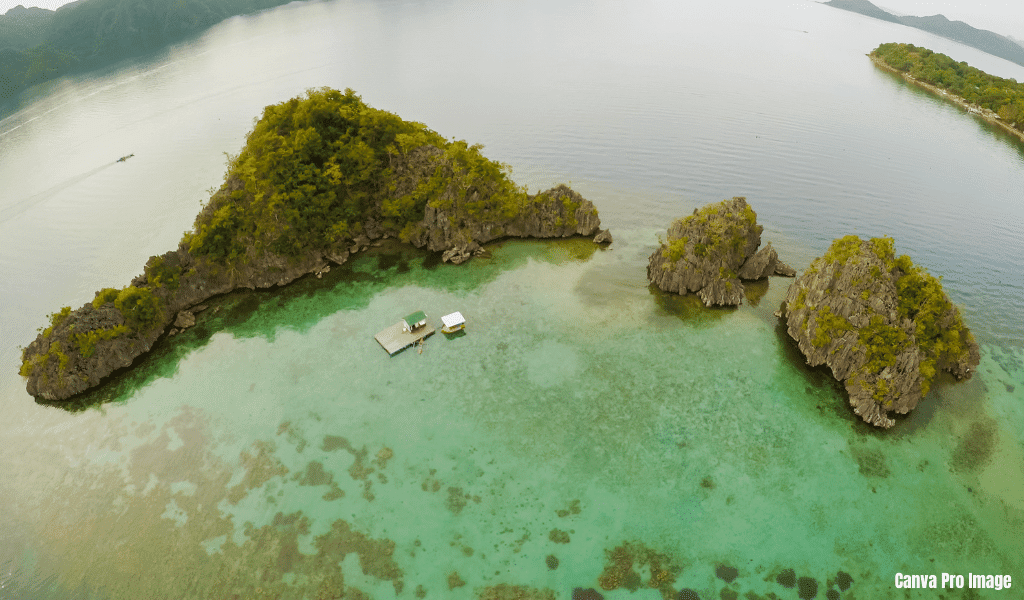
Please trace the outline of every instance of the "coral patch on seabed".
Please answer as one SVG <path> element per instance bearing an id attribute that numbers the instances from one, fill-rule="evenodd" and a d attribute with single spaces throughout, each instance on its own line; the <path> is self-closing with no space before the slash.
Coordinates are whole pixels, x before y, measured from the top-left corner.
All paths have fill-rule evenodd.
<path id="1" fill-rule="evenodd" d="M 777 583 L 787 588 L 792 588 L 796 586 L 796 575 L 794 569 L 784 569 L 776 578 Z"/>
<path id="2" fill-rule="evenodd" d="M 854 580 L 850 574 L 843 571 L 839 571 L 836 578 L 835 582 L 839 587 L 843 591 L 847 591 L 850 587 Z"/>
<path id="3" fill-rule="evenodd" d="M 571 600 L 604 600 L 604 596 L 592 588 L 574 588 L 571 596 Z"/>
<path id="4" fill-rule="evenodd" d="M 526 586 L 522 586 L 506 584 L 500 584 L 483 588 L 478 591 L 478 600 L 555 600 L 555 596 L 554 591 L 546 588 L 539 589 Z"/>
<path id="5" fill-rule="evenodd" d="M 818 583 L 815 579 L 808 577 L 800 577 L 797 582 L 799 599 L 804 600 L 810 600 L 816 597 L 818 590 Z"/>
<path id="6" fill-rule="evenodd" d="M 738 571 L 736 568 L 725 565 L 719 565 L 716 569 L 716 576 L 729 584 L 734 581 L 738 575 Z"/>

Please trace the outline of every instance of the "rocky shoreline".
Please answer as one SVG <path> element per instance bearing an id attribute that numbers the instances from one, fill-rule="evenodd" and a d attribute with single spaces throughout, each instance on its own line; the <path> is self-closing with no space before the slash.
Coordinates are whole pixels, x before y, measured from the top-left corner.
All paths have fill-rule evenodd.
<path id="1" fill-rule="evenodd" d="M 917 86 L 962 108 L 968 113 L 981 117 L 988 122 L 1001 128 L 1024 142 L 1024 131 L 1020 131 L 1006 123 L 994 112 L 969 102 L 963 98 L 931 84 L 917 79 L 888 65 L 879 57 L 869 54 L 867 55 L 878 68 L 896 74 L 908 82 Z"/>
<path id="2" fill-rule="evenodd" d="M 379 239 L 400 238 L 400 232 L 383 228 L 380 220 L 370 219 L 362 224 L 362 232 L 343 247 L 326 251 L 314 250 L 293 258 L 266 251 L 226 265 L 192 254 L 185 240 L 174 250 L 149 259 L 143 274 L 132 280 L 131 288 L 151 289 L 163 308 L 152 326 L 133 329 L 113 301 L 98 302 L 100 298 L 66 314 L 54 316 L 54 322 L 24 349 L 22 375 L 26 376 L 27 393 L 44 401 L 64 401 L 99 384 L 113 372 L 131 365 L 135 359 L 149 351 L 168 328 L 175 333 L 193 324 L 202 304 L 214 297 L 242 288 L 254 289 L 282 286 L 308 274 L 319 275 L 330 270 L 330 265 L 341 265 Z M 442 253 L 443 261 L 458 264 L 485 252 L 481 244 L 506 238 L 562 238 L 574 236 L 594 237 L 597 243 L 611 242 L 610 232 L 600 229 L 600 218 L 592 203 L 562 184 L 539 194 L 527 196 L 523 212 L 508 219 L 468 219 L 456 204 L 445 209 L 428 208 L 409 241 L 415 247 Z M 174 285 L 162 284 L 154 274 L 160 269 L 182 273 Z M 94 339 L 88 349 L 83 342 L 89 336 L 126 329 L 128 333 Z M 237 187 L 231 182 L 217 194 L 229 194 Z M 205 210 L 210 210 L 218 203 L 211 201 Z"/>

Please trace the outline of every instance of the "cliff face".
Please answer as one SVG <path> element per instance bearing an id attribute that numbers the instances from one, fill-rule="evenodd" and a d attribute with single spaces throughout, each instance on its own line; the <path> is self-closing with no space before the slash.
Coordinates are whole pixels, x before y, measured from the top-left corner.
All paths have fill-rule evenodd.
<path id="1" fill-rule="evenodd" d="M 695 291 L 706 305 L 738 305 L 742 301 L 744 289 L 741 280 L 756 280 L 772 275 L 795 276 L 795 271 L 780 261 L 776 252 L 770 243 L 759 251 L 763 227 L 756 223 L 756 215 L 743 197 L 738 197 L 695 210 L 693 215 L 675 221 L 668 230 L 668 240 L 649 257 L 648 279 L 662 290 L 682 294 Z"/>
<path id="2" fill-rule="evenodd" d="M 147 352 L 182 311 L 211 297 L 243 287 L 253 289 L 284 285 L 308 273 L 318 272 L 328 266 L 324 256 L 317 252 L 297 260 L 267 253 L 231 269 L 192 257 L 185 246 L 158 257 L 151 257 L 148 266 L 159 260 L 165 264 L 180 265 L 184 271 L 175 289 L 167 285 L 156 285 L 145 275 L 137 277 L 130 285 L 140 289 L 151 289 L 162 305 L 155 322 L 144 327 L 130 327 L 123 312 L 116 307 L 114 301 L 105 302 L 96 307 L 90 302 L 71 312 L 57 324 L 41 334 L 24 350 L 23 357 L 31 367 L 22 369 L 22 374 L 27 376 L 26 389 L 32 396 L 50 401 L 64 400 L 95 386 L 116 370 L 129 366 L 139 356 Z M 117 335 L 118 326 L 128 330 Z M 90 334 L 100 339 L 89 341 Z"/>
<path id="3" fill-rule="evenodd" d="M 446 201 L 455 197 L 463 176 L 455 171 L 449 174 L 450 193 L 424 211 L 424 218 L 405 233 L 382 227 L 383 219 L 378 213 L 365 221 L 357 237 L 335 245 L 324 244 L 297 257 L 252 251 L 243 259 L 227 265 L 194 256 L 184 240 L 178 249 L 148 260 L 144 274 L 135 278 L 130 285 L 155 297 L 160 309 L 144 327 L 125 319 L 141 308 L 128 309 L 122 300 L 100 298 L 58 318 L 24 350 L 22 374 L 27 377 L 26 388 L 30 395 L 49 401 L 65 400 L 94 386 L 115 371 L 128 366 L 151 347 L 182 312 L 210 298 L 240 288 L 254 289 L 285 285 L 302 276 L 327 270 L 330 262 L 340 264 L 374 240 L 383 237 L 404 237 L 416 246 L 443 253 L 444 259 L 458 264 L 481 250 L 479 244 L 505 237 L 566 237 L 574 235 L 593 236 L 601 225 L 594 205 L 563 184 L 535 196 L 527 196 L 515 213 L 488 211 L 487 189 L 467 194 L 467 201 Z M 435 171 L 436 148 L 425 148 L 417 152 L 425 157 L 419 169 L 396 163 L 394 171 L 396 193 L 402 193 L 402 185 L 416 185 L 426 173 Z M 231 179 L 218 194 L 226 196 L 240 188 L 240 182 Z M 213 212 L 220 203 L 211 200 L 203 212 Z M 178 273 L 173 281 L 165 281 L 167 273 Z"/>
<path id="4" fill-rule="evenodd" d="M 445 190 L 426 205 L 423 219 L 411 227 L 404 235 L 414 246 L 440 252 L 444 261 L 458 264 L 481 252 L 480 244 L 507 237 L 534 238 L 568 237 L 577 235 L 590 237 L 600 233 L 600 220 L 593 204 L 564 184 L 534 195 L 526 195 L 511 206 L 493 199 L 489 189 L 469 183 L 467 174 L 445 160 L 437 148 L 427 146 L 418 149 L 405 158 L 396 160 L 393 166 L 396 182 L 391 196 L 406 195 L 439 172 L 445 180 Z"/>
<path id="5" fill-rule="evenodd" d="M 853 235 L 834 242 L 827 253 L 816 260 L 792 285 L 778 315 L 785 319 L 788 333 L 793 338 L 810 366 L 827 365 L 837 379 L 844 382 L 854 412 L 871 425 L 887 428 L 895 425 L 888 412 L 904 414 L 916 407 L 927 390 L 937 370 L 947 370 L 959 379 L 969 378 L 980 359 L 978 346 L 970 332 L 964 325 L 958 309 L 949 301 L 938 282 L 904 256 L 896 259 L 892 250 L 892 240 L 885 238 L 863 241 Z"/>

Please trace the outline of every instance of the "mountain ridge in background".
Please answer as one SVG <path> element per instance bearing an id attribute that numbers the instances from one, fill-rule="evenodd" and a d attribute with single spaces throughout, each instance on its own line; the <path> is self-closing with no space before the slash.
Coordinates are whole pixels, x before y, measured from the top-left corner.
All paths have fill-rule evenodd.
<path id="1" fill-rule="evenodd" d="M 67 74 L 85 71 L 126 58 L 150 52 L 200 32 L 231 16 L 256 12 L 287 3 L 291 0 L 135 0 L 78 0 L 54 11 L 18 5 L 0 16 L 0 99 L 11 98 L 27 87 Z"/>
<path id="2" fill-rule="evenodd" d="M 975 28 L 961 21 L 951 21 L 941 14 L 923 17 L 911 16 L 897 16 L 886 11 L 866 0 L 832 0 L 822 3 L 825 5 L 918 29 L 956 41 L 1024 67 L 1024 47 L 1014 39 L 990 31 Z"/>

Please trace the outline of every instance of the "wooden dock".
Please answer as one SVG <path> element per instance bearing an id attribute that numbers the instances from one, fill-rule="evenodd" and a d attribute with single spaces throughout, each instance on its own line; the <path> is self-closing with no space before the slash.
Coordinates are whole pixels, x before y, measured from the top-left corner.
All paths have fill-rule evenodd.
<path id="1" fill-rule="evenodd" d="M 400 321 L 395 324 L 387 328 L 375 335 L 375 338 L 386 351 L 392 356 L 396 353 L 435 333 L 435 328 L 428 324 L 424 325 L 413 332 L 407 332 L 403 331 L 404 321 Z"/>

